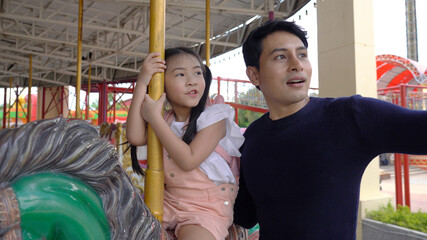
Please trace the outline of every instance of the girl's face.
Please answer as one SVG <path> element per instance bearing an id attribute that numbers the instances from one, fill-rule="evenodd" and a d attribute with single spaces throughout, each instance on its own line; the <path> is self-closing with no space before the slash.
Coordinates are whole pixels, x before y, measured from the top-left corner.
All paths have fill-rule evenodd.
<path id="1" fill-rule="evenodd" d="M 189 54 L 180 54 L 168 58 L 166 63 L 167 67 L 165 74 L 165 89 L 166 95 L 173 109 L 182 108 L 191 108 L 196 106 L 199 102 L 203 94 L 205 87 L 205 82 L 201 66 L 197 58 Z"/>

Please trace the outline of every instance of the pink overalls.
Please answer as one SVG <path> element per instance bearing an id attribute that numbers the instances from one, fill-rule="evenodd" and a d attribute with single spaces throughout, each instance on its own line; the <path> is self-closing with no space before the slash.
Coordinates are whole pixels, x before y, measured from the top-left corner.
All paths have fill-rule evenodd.
<path id="1" fill-rule="evenodd" d="M 238 191 L 238 186 L 230 184 L 224 184 L 217 186 L 198 168 L 191 171 L 185 172 L 178 167 L 173 160 L 169 158 L 167 152 L 163 150 L 164 160 L 165 183 L 164 202 L 164 209 L 163 224 L 168 229 L 175 229 L 176 236 L 181 226 L 191 224 L 199 225 L 211 232 L 217 240 L 224 240 L 228 234 L 228 229 L 231 225 L 233 221 L 233 207 Z"/>

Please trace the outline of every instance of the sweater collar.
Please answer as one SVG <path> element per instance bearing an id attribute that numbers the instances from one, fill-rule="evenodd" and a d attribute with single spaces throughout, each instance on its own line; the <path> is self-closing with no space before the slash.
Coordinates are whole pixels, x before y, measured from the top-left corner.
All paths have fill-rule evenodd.
<path id="1" fill-rule="evenodd" d="M 265 122 L 270 125 L 275 126 L 284 124 L 288 124 L 295 121 L 305 120 L 303 119 L 309 117 L 309 115 L 308 115 L 316 104 L 319 98 L 315 97 L 310 97 L 310 101 L 302 108 L 298 111 L 293 114 L 280 119 L 275 120 L 271 120 L 269 116 L 270 112 L 267 112 L 263 117 Z"/>

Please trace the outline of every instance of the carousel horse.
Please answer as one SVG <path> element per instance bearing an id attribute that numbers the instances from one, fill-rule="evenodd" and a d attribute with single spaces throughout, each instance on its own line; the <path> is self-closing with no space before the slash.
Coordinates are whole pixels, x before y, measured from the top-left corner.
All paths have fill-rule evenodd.
<path id="1" fill-rule="evenodd" d="M 48 120 L 41 120 L 29 123 L 15 129 L 4 129 L 0 131 L 0 239 L 70 239 L 74 240 L 125 239 L 160 239 L 161 233 L 161 224 L 151 213 L 138 194 L 129 177 L 118 161 L 118 157 L 116 149 L 104 139 L 100 138 L 97 130 L 91 125 L 81 120 L 71 120 L 60 118 L 56 118 Z"/>

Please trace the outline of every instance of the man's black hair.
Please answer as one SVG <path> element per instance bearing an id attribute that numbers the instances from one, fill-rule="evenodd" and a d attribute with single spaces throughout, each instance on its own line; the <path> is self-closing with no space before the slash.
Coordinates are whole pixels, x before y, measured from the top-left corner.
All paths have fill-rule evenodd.
<path id="1" fill-rule="evenodd" d="M 275 32 L 280 31 L 284 31 L 293 34 L 299 38 L 303 43 L 306 48 L 308 48 L 308 44 L 307 40 L 306 33 L 301 27 L 292 22 L 281 20 L 270 20 L 265 23 L 261 26 L 253 30 L 248 36 L 243 45 L 242 50 L 246 66 L 254 66 L 259 70 L 259 59 L 262 52 L 262 41 L 269 35 Z"/>

